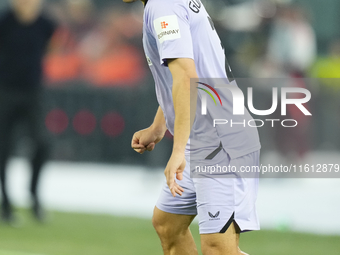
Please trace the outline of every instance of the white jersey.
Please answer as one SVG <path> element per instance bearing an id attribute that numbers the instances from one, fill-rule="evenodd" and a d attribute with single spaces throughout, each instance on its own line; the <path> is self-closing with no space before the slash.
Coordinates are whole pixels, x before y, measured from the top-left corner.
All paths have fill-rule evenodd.
<path id="1" fill-rule="evenodd" d="M 172 96 L 172 75 L 167 65 L 167 59 L 184 58 L 189 58 L 194 60 L 198 77 L 214 88 L 214 79 L 218 78 L 229 84 L 237 86 L 230 74 L 226 72 L 226 63 L 224 51 L 211 19 L 200 0 L 149 0 L 144 9 L 143 44 L 147 60 L 155 81 L 157 99 L 163 111 L 169 131 L 174 135 L 174 127 L 175 115 Z M 248 123 L 252 118 L 246 109 L 244 115 L 233 115 L 231 93 L 217 89 L 223 104 L 219 109 L 211 103 L 213 99 L 209 98 L 207 115 L 201 115 L 201 102 L 204 91 L 198 90 L 198 108 L 194 124 L 186 151 L 196 151 L 206 153 L 213 150 L 221 144 L 231 158 L 236 158 L 261 149 L 257 129 L 243 124 L 213 126 L 213 119 L 222 118 L 237 123 Z"/>

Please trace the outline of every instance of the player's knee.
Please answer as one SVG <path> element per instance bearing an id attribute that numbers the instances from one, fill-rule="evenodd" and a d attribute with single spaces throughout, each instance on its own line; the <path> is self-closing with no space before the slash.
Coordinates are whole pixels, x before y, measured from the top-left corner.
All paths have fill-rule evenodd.
<path id="1" fill-rule="evenodd" d="M 201 247 L 203 255 L 214 254 L 220 250 L 220 248 L 218 244 L 216 242 L 210 241 L 209 242 L 205 241 L 206 242 L 202 242 Z"/>
<path id="2" fill-rule="evenodd" d="M 201 246 L 203 255 L 216 255 L 220 254 L 227 255 L 238 255 L 240 254 L 236 246 L 234 247 L 229 246 L 222 242 L 218 240 L 214 239 L 210 239 L 202 242 Z"/>
<path id="3" fill-rule="evenodd" d="M 156 215 L 153 215 L 152 219 L 152 223 L 154 228 L 159 236 L 162 238 L 166 238 L 171 235 L 171 230 L 168 222 L 164 220 L 160 217 Z"/>
<path id="4" fill-rule="evenodd" d="M 152 219 L 152 224 L 158 235 L 161 240 L 163 248 L 164 247 L 170 247 L 175 243 L 176 243 L 177 238 L 180 238 L 185 231 L 181 228 L 177 227 L 170 221 L 168 221 L 162 217 L 160 217 L 156 215 L 154 215 Z"/>
<path id="5" fill-rule="evenodd" d="M 162 247 L 164 251 L 170 251 L 176 242 L 175 238 L 174 240 L 174 236 L 175 236 L 168 223 L 161 218 L 154 215 L 152 219 L 152 222 L 153 226 L 157 233 L 160 239 Z"/>

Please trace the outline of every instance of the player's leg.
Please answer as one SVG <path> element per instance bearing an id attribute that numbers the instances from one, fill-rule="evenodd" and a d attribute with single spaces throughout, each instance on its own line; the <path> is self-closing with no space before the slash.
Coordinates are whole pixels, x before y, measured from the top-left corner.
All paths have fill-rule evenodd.
<path id="1" fill-rule="evenodd" d="M 43 165 L 46 161 L 47 157 L 47 148 L 43 143 L 37 142 L 37 148 L 33 157 L 32 162 L 32 174 L 31 179 L 30 190 L 32 198 L 33 205 L 32 206 L 33 214 L 37 220 L 44 220 L 44 213 L 41 206 L 38 194 L 38 186 Z"/>
<path id="2" fill-rule="evenodd" d="M 2 196 L 1 207 L 1 216 L 4 221 L 12 221 L 12 217 L 13 217 L 11 204 L 7 193 L 7 176 L 6 167 L 7 161 L 9 157 L 8 147 L 9 143 L 8 141 L 1 140 L 0 151 L 0 172 L 1 192 Z M 6 139 L 8 138 L 3 138 Z"/>
<path id="3" fill-rule="evenodd" d="M 187 160 L 187 165 L 183 173 L 183 180 L 175 180 L 184 190 L 182 196 L 173 197 L 165 181 L 164 182 L 162 190 L 154 211 L 153 220 L 153 224 L 161 241 L 162 247 L 165 255 L 197 255 L 197 249 L 189 229 L 190 224 L 197 214 L 196 201 L 196 195 L 193 182 L 190 176 L 190 171 L 189 160 Z"/>
<path id="4" fill-rule="evenodd" d="M 240 234 L 237 227 L 233 221 L 225 233 L 203 234 L 201 236 L 201 243 L 202 251 L 203 255 L 237 255 L 246 254 L 241 252 L 238 246 L 239 244 L 239 236 Z"/>
<path id="5" fill-rule="evenodd" d="M 12 210 L 11 204 L 7 192 L 7 179 L 6 166 L 8 159 L 10 155 L 11 147 L 11 140 L 12 130 L 14 125 L 16 121 L 16 115 L 13 109 L 12 98 L 5 93 L 1 93 L 0 98 L 0 172 L 1 192 L 2 196 L 1 207 L 1 216 L 4 221 L 10 222 L 14 220 Z"/>
<path id="6" fill-rule="evenodd" d="M 34 93 L 27 99 L 27 105 L 26 109 L 27 109 L 25 116 L 28 123 L 29 131 L 34 145 L 33 154 L 31 159 L 32 173 L 31 178 L 30 189 L 32 200 L 32 207 L 33 215 L 39 220 L 44 220 L 44 214 L 40 202 L 38 194 L 38 186 L 42 169 L 44 164 L 47 160 L 49 153 L 49 147 L 46 141 L 44 133 L 42 128 L 41 109 L 41 99 L 38 94 Z"/>
<path id="7" fill-rule="evenodd" d="M 161 241 L 163 251 L 165 255 L 197 255 L 197 249 L 194 240 L 190 231 L 189 227 L 192 221 L 195 217 L 195 215 L 182 215 L 169 213 L 162 211 L 155 206 L 153 218 L 152 222 L 155 229 Z"/>

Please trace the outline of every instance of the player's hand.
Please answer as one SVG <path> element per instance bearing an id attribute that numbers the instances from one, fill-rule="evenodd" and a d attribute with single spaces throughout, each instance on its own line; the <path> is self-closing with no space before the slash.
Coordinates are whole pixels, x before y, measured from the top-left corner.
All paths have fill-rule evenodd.
<path id="1" fill-rule="evenodd" d="M 139 131 L 134 134 L 132 139 L 131 146 L 135 151 L 141 154 L 143 154 L 146 150 L 148 151 L 152 151 L 157 143 L 161 141 L 164 136 L 164 133 L 155 131 L 152 127 L 150 127 Z"/>
<path id="2" fill-rule="evenodd" d="M 164 172 L 165 176 L 166 176 L 167 184 L 173 196 L 175 197 L 177 193 L 180 197 L 184 191 L 184 189 L 177 184 L 175 180 L 175 177 L 178 181 L 183 179 L 183 173 L 186 163 L 185 156 L 184 158 L 184 153 L 172 153 L 172 154 L 168 162 Z"/>

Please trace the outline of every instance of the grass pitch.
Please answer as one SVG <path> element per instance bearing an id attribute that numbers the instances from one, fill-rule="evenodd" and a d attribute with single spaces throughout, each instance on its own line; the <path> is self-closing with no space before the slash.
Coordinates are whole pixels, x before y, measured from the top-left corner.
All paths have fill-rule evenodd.
<path id="1" fill-rule="evenodd" d="M 19 213 L 21 217 L 22 226 L 14 228 L 0 223 L 0 255 L 158 255 L 162 254 L 158 238 L 151 225 L 151 220 L 146 220 L 131 218 L 117 217 L 106 215 L 93 215 L 53 212 L 51 221 L 45 224 L 40 224 L 35 222 L 31 219 L 28 211 L 20 209 Z M 263 230 L 254 232 L 246 233 L 241 235 L 241 249 L 253 255 L 340 255 L 340 236 L 323 236 L 285 232 L 267 231 Z M 198 227 L 195 223 L 191 228 L 198 246 L 199 246 L 199 240 Z"/>

